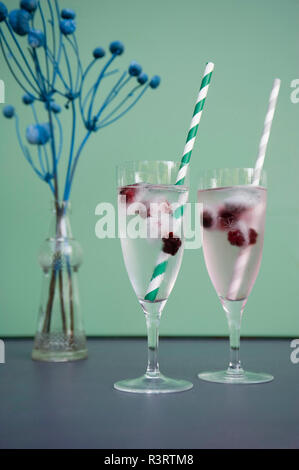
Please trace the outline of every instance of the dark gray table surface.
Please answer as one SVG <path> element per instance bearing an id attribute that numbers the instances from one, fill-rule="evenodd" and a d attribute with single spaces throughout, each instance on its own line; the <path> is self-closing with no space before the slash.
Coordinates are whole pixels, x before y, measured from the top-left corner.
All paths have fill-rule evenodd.
<path id="1" fill-rule="evenodd" d="M 160 363 L 162 371 L 169 376 L 190 379 L 194 384 L 194 389 L 186 392 L 156 396 L 123 393 L 113 389 L 113 382 L 119 379 L 137 376 L 143 374 L 146 357 L 146 343 L 144 339 L 89 339 L 89 359 L 75 363 L 53 364 L 33 362 L 30 358 L 32 340 L 6 340 L 6 364 L 0 364 L 0 448 L 130 448 L 167 449 L 218 448 L 299 448 L 299 366 L 290 362 L 290 340 L 242 340 L 242 356 L 247 369 L 272 373 L 275 377 L 274 382 L 258 385 L 235 386 L 207 383 L 199 380 L 196 375 L 198 371 L 223 368 L 227 358 L 228 341 L 204 339 L 162 339 L 160 347 Z"/>

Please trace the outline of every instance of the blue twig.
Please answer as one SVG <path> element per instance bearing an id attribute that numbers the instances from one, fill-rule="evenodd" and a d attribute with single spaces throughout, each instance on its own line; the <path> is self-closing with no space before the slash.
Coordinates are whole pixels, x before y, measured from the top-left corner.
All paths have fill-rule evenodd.
<path id="1" fill-rule="evenodd" d="M 45 18 L 41 7 L 40 4 L 40 2 L 38 2 L 38 7 L 40 14 L 43 26 L 43 30 L 45 39 L 45 43 L 43 48 L 45 57 L 46 69 L 47 76 L 47 80 L 48 84 L 50 82 L 50 78 L 49 63 L 47 52 L 48 47 L 47 40 L 47 30 Z"/>
<path id="2" fill-rule="evenodd" d="M 19 126 L 19 119 L 17 115 L 15 117 L 16 127 L 16 131 L 19 144 L 24 155 L 26 159 L 34 171 L 38 176 L 40 179 L 44 180 L 44 176 L 43 175 L 35 166 L 33 162 L 27 147 L 24 146 L 21 136 Z"/>
<path id="3" fill-rule="evenodd" d="M 59 45 L 58 50 L 57 57 L 55 57 L 55 54 L 53 49 L 54 57 L 54 61 L 55 65 L 54 70 L 52 83 L 52 87 L 56 86 L 55 85 L 56 76 L 59 70 L 59 66 L 61 58 L 62 44 L 62 34 L 59 28 Z M 60 20 L 59 8 L 57 0 L 53 0 L 55 1 L 55 7 L 57 19 L 58 25 Z"/>
<path id="4" fill-rule="evenodd" d="M 49 163 L 48 154 L 46 146 L 43 146 L 44 158 L 46 166 L 46 170 L 48 174 L 50 174 L 50 170 Z"/>
<path id="5" fill-rule="evenodd" d="M 93 106 L 96 94 L 102 79 L 103 79 L 104 76 L 106 71 L 111 64 L 115 59 L 117 57 L 116 55 L 112 55 L 103 68 L 96 82 L 93 90 L 92 97 L 90 101 L 90 104 L 88 114 L 88 123 L 92 122 L 91 121 L 91 116 L 93 108 Z"/>
<path id="6" fill-rule="evenodd" d="M 96 116 L 97 121 L 98 120 L 102 113 L 114 98 L 115 99 L 121 89 L 129 82 L 132 77 L 130 76 L 125 80 L 124 81 L 125 76 L 126 78 L 127 72 L 123 72 L 122 76 L 120 78 L 110 92 L 107 97 Z"/>
<path id="7" fill-rule="evenodd" d="M 130 110 L 131 110 L 140 99 L 146 91 L 149 86 L 148 83 L 143 89 L 136 99 L 122 112 L 117 116 L 113 119 L 107 122 L 106 121 L 121 107 L 130 96 L 130 94 L 109 114 L 99 125 L 97 128 L 97 130 L 101 128 L 107 127 L 109 125 L 113 123 L 122 117 Z"/>
<path id="8" fill-rule="evenodd" d="M 86 69 L 82 76 L 80 88 L 79 100 L 80 110 L 83 122 L 85 122 L 84 123 L 86 127 L 88 117 L 85 118 L 85 108 L 89 98 L 91 95 L 96 85 L 94 82 L 85 96 L 82 104 L 82 98 L 85 79 L 95 63 L 98 62 L 94 58 Z M 115 74 L 120 70 L 116 69 L 115 70 L 108 72 L 104 74 L 103 79 Z"/>
<path id="9" fill-rule="evenodd" d="M 47 90 L 46 92 L 45 82 L 41 69 L 39 62 L 38 56 L 35 50 L 33 50 L 32 53 L 32 57 L 35 65 L 36 73 L 38 80 L 40 89 L 42 93 L 42 96 L 45 97 L 47 96 Z"/>
<path id="10" fill-rule="evenodd" d="M 42 160 L 42 155 L 41 146 L 38 146 L 37 148 L 38 156 L 41 168 L 44 173 L 45 173 Z M 39 122 L 35 107 L 34 102 L 31 105 L 31 107 L 34 118 L 36 124 L 39 124 Z"/>
<path id="11" fill-rule="evenodd" d="M 77 72 L 75 85 L 74 89 L 77 90 L 78 90 L 80 78 L 80 74 L 81 74 L 81 78 L 82 80 L 83 73 L 83 69 L 80 58 L 79 54 L 79 50 L 75 34 L 73 36 L 74 44 L 72 41 L 68 36 L 67 39 L 67 40 L 71 46 L 74 52 L 76 58 L 77 64 Z"/>
<path id="12" fill-rule="evenodd" d="M 74 149 L 75 138 L 76 120 L 75 103 L 72 101 L 72 127 L 71 142 L 69 159 L 65 184 L 64 196 L 63 200 L 66 201 L 68 200 L 70 192 L 71 178 L 71 174 L 73 157 Z"/>
<path id="13" fill-rule="evenodd" d="M 55 31 L 54 14 L 53 9 L 50 0 L 47 0 L 49 10 L 51 19 L 49 21 L 51 25 L 52 33 L 53 52 L 53 56 L 56 57 L 56 40 Z"/>
<path id="14" fill-rule="evenodd" d="M 59 160 L 60 160 L 63 148 L 63 132 L 61 122 L 57 114 L 54 114 L 54 116 L 58 125 L 59 133 L 59 143 L 58 152 L 56 157 L 57 163 L 58 165 Z"/>
<path id="15" fill-rule="evenodd" d="M 72 168 L 70 177 L 67 191 L 65 195 L 65 200 L 68 201 L 69 199 L 70 194 L 73 181 L 74 177 L 79 158 L 84 147 L 90 137 L 92 133 L 92 132 L 90 129 L 86 134 L 80 145 L 78 150 L 74 159 L 74 162 Z"/>
<path id="16" fill-rule="evenodd" d="M 8 52 L 13 59 L 18 69 L 34 92 L 38 95 L 39 95 L 39 89 L 36 89 L 25 73 L 23 69 L 14 55 L 3 33 L 1 28 L 0 27 L 1 45 L 1 49 L 2 49 L 5 60 L 11 72 L 18 83 L 22 88 L 23 90 L 27 91 L 24 85 L 22 85 L 19 79 L 18 79 L 11 66 L 8 58 L 7 58 L 2 40 L 3 40 L 8 51 Z"/>
<path id="17" fill-rule="evenodd" d="M 56 61 L 52 54 L 50 50 L 47 50 L 47 53 L 53 65 L 53 69 L 55 70 L 56 75 L 58 75 L 65 88 L 69 93 L 70 89 L 65 80 L 64 79 L 59 67 L 59 63 Z M 54 90 L 54 85 L 56 78 L 56 76 L 55 76 L 52 82 L 52 87 Z M 62 50 L 62 46 L 61 44 L 61 48 Z M 63 96 L 65 96 L 64 94 Z M 60 53 L 59 54 L 60 56 Z"/>
<path id="18" fill-rule="evenodd" d="M 27 60 L 25 55 L 22 50 L 18 41 L 15 36 L 9 23 L 5 19 L 5 23 L 12 38 L 26 66 L 32 77 L 38 86 L 38 83 L 34 74 Z M 14 57 L 15 61 L 16 60 L 14 54 L 11 55 Z"/>
<path id="19" fill-rule="evenodd" d="M 38 177 L 48 184 L 54 196 L 57 211 L 60 207 L 58 181 L 58 164 L 65 149 L 62 124 L 58 114 L 63 110 L 55 98 L 62 96 L 66 101 L 65 108 L 71 108 L 72 120 L 68 159 L 63 199 L 66 204 L 69 200 L 76 170 L 85 145 L 94 132 L 115 122 L 127 113 L 140 99 L 148 88 L 157 88 L 161 79 L 155 75 L 147 85 L 148 77 L 136 61 L 132 61 L 126 71 L 108 70 L 116 57 L 124 52 L 124 45 L 119 41 L 113 41 L 109 46 L 111 55 L 104 64 L 85 94 L 85 85 L 96 62 L 104 57 L 106 53 L 102 47 L 96 47 L 93 51 L 93 58 L 84 71 L 81 61 L 77 39 L 75 34 L 76 26 L 74 19 L 76 15 L 72 10 L 65 9 L 60 12 L 58 0 L 48 0 L 43 3 L 37 0 L 38 19 L 36 12 L 29 14 L 26 10 L 32 7 L 31 2 L 21 2 L 21 8 L 8 14 L 5 5 L 0 1 L 0 21 L 6 25 L 5 35 L 0 25 L 0 48 L 10 71 L 18 84 L 26 94 L 23 98 L 23 103 L 31 106 L 35 123 L 27 128 L 26 135 L 28 142 L 36 145 L 37 156 L 35 164 L 28 149 L 22 141 L 19 125 L 19 119 L 12 105 L 3 109 L 4 117 L 11 118 L 15 115 L 17 137 L 24 156 Z M 97 99 L 100 86 L 104 79 L 120 72 L 107 95 Z M 87 132 L 77 148 L 76 142 L 77 122 L 77 112 L 78 108 Z M 38 100 L 48 111 L 48 122 L 41 124 L 34 105 Z M 25 54 L 27 48 L 22 48 L 17 36 L 28 36 L 30 61 Z M 134 77 L 140 83 L 127 94 L 123 92 L 125 88 Z M 37 18 L 41 23 L 42 32 L 34 30 Z M 76 62 L 73 68 L 69 57 L 74 55 Z M 47 15 L 42 7 L 47 3 Z M 7 36 L 13 40 L 12 48 L 8 40 Z M 95 112 L 96 101 L 101 102 Z"/>
<path id="20" fill-rule="evenodd" d="M 65 45 L 63 44 L 62 43 L 62 47 L 64 54 L 66 64 L 69 78 L 70 84 L 69 89 L 72 94 L 74 92 L 73 85 L 72 74 L 69 59 L 68 60 L 68 55 L 66 51 Z"/>

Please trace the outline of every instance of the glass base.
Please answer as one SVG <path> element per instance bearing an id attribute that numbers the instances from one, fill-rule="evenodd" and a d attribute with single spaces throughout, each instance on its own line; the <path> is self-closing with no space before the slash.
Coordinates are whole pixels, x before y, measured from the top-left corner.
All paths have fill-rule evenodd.
<path id="1" fill-rule="evenodd" d="M 51 351 L 44 351 L 37 349 L 33 349 L 32 354 L 32 359 L 37 361 L 52 362 L 64 362 L 75 361 L 85 359 L 88 357 L 88 353 L 87 349 L 80 350 L 76 351 L 55 352 Z"/>
<path id="2" fill-rule="evenodd" d="M 32 358 L 33 360 L 49 362 L 64 362 L 80 360 L 87 358 L 88 354 L 86 343 L 86 338 L 84 332 L 80 331 L 76 331 L 72 337 L 61 332 L 41 333 L 37 333 L 35 337 L 34 346 L 32 353 Z"/>
<path id="3" fill-rule="evenodd" d="M 193 387 L 192 383 L 185 380 L 178 380 L 169 378 L 159 374 L 158 376 L 152 377 L 145 375 L 141 377 L 134 379 L 123 380 L 115 383 L 114 386 L 115 389 L 121 391 L 135 393 L 145 393 L 149 394 L 168 393 L 180 392 L 189 390 Z"/>
<path id="4" fill-rule="evenodd" d="M 272 381 L 274 378 L 271 374 L 261 373 L 248 372 L 244 371 L 241 373 L 230 373 L 226 370 L 223 371 L 211 372 L 203 372 L 198 374 L 198 377 L 203 380 L 206 381 L 218 383 L 233 384 L 253 384 L 264 383 Z"/>

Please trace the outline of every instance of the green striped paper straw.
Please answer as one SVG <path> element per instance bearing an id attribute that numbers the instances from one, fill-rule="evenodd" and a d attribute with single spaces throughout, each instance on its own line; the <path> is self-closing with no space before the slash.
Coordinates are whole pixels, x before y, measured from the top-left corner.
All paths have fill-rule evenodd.
<path id="1" fill-rule="evenodd" d="M 179 171 L 177 176 L 176 185 L 183 185 L 188 169 L 199 126 L 211 79 L 212 73 L 214 69 L 214 64 L 210 61 L 206 66 L 202 80 L 199 93 L 198 95 L 184 149 Z M 155 301 L 166 272 L 168 261 L 171 255 L 165 253 L 161 251 L 158 257 L 156 265 L 144 299 L 150 301 Z M 185 193 L 183 194 L 178 209 L 177 208 L 173 216 L 178 219 L 183 216 L 184 211 L 184 207 L 187 201 Z"/>

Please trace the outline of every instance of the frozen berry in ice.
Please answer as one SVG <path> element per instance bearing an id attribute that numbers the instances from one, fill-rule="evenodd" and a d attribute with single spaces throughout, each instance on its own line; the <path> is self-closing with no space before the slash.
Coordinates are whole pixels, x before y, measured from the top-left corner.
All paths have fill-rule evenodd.
<path id="1" fill-rule="evenodd" d="M 253 245 L 254 243 L 255 245 L 258 235 L 258 234 L 255 229 L 250 228 L 249 231 L 249 244 Z"/>
<path id="2" fill-rule="evenodd" d="M 162 202 L 162 206 L 161 210 L 163 212 L 161 213 L 172 214 L 173 211 L 172 210 L 171 204 L 167 201 L 169 200 L 166 200 Z"/>
<path id="3" fill-rule="evenodd" d="M 161 219 L 169 214 L 172 214 L 172 208 L 170 203 L 166 200 L 152 200 L 151 202 L 147 201 L 145 204 L 147 208 L 147 217 L 153 217 Z"/>
<path id="4" fill-rule="evenodd" d="M 173 256 L 177 253 L 182 243 L 180 238 L 178 237 L 174 237 L 173 231 L 168 234 L 168 237 L 162 238 L 163 244 L 163 252 L 164 252 Z"/>
<path id="5" fill-rule="evenodd" d="M 135 213 L 140 215 L 141 217 L 145 219 L 150 217 L 151 215 L 150 206 L 150 202 L 148 201 L 140 201 L 138 205 L 138 207 Z"/>
<path id="6" fill-rule="evenodd" d="M 159 200 L 161 201 L 156 200 L 158 201 L 154 201 L 149 205 L 152 206 L 148 208 L 148 216 L 154 215 L 152 216 L 156 217 L 164 217 L 165 215 L 172 214 L 172 208 L 170 203 L 166 200 Z"/>
<path id="7" fill-rule="evenodd" d="M 219 223 L 221 229 L 225 230 L 231 228 L 236 223 L 238 219 L 238 215 L 233 211 L 230 210 L 226 208 L 224 208 L 219 211 L 218 215 L 218 219 Z"/>
<path id="8" fill-rule="evenodd" d="M 225 207 L 224 207 L 219 210 L 218 217 L 219 225 L 221 229 L 226 230 L 231 228 L 237 223 L 240 218 L 241 215 L 246 209 L 247 208 L 241 205 L 231 204 L 226 204 Z"/>
<path id="9" fill-rule="evenodd" d="M 228 232 L 228 240 L 231 244 L 231 245 L 240 247 L 244 246 L 244 245 L 246 241 L 244 236 L 241 230 L 237 229 L 236 230 L 232 230 Z"/>
<path id="10" fill-rule="evenodd" d="M 136 192 L 137 190 L 136 185 L 127 185 L 129 186 L 122 187 L 119 192 L 120 195 L 126 197 L 126 203 L 129 204 L 133 203 L 135 199 Z"/>
<path id="11" fill-rule="evenodd" d="M 203 227 L 207 229 L 212 227 L 213 223 L 213 218 L 212 214 L 208 211 L 204 210 L 206 211 L 203 211 L 203 217 L 202 219 Z"/>

